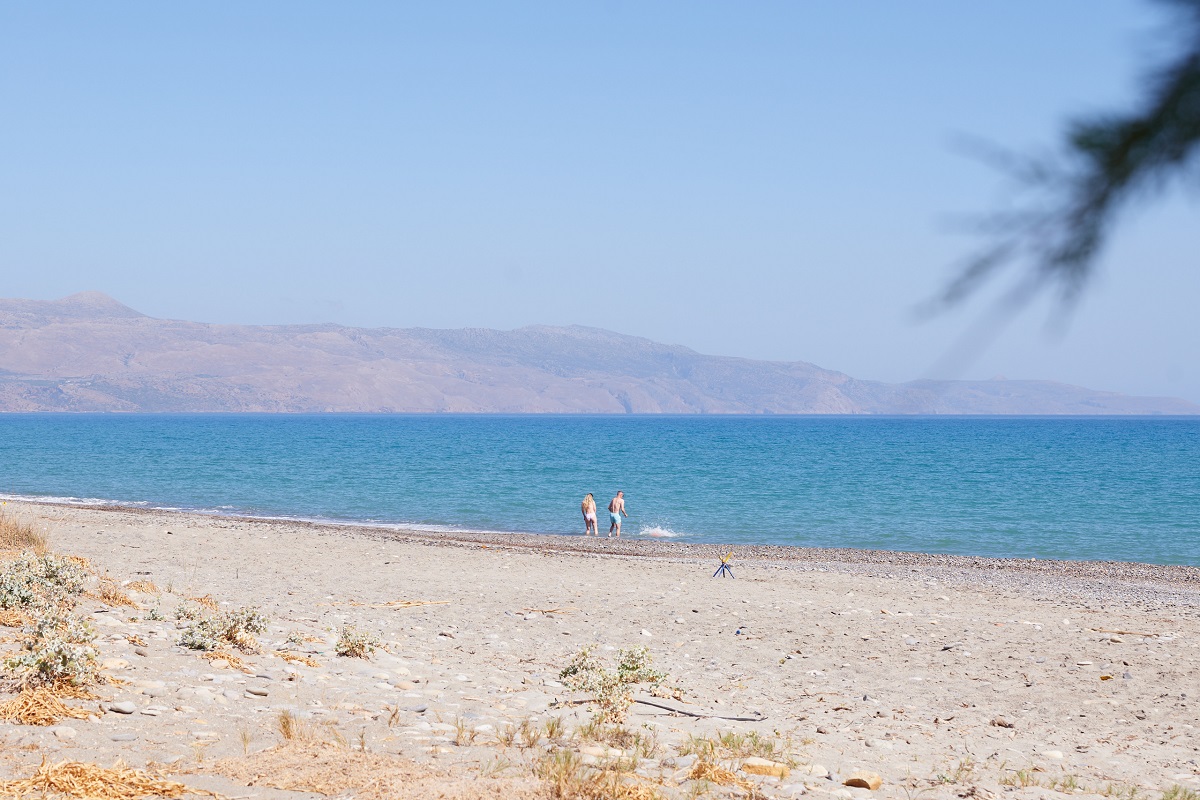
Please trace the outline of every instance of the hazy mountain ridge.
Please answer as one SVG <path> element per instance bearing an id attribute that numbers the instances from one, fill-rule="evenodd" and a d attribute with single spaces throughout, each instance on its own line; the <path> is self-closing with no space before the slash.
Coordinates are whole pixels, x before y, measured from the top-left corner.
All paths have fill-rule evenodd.
<path id="1" fill-rule="evenodd" d="M 0 411 L 95 411 L 607 413 L 1082 414 L 1198 414 L 1200 406 L 1179 399 L 1133 397 L 1043 381 L 917 381 L 900 385 L 862 380 L 803 362 L 772 362 L 704 355 L 692 350 L 594 328 L 534 326 L 513 330 L 359 329 L 330 324 L 274 326 L 221 325 L 149 318 L 102 294 L 89 291 L 56 301 L 0 300 Z"/>

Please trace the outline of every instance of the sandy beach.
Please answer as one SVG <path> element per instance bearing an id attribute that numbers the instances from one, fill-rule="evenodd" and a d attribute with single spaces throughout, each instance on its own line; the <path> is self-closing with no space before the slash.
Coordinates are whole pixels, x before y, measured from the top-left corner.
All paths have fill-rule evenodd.
<path id="1" fill-rule="evenodd" d="M 578 774 L 619 773 L 621 785 L 665 796 L 1017 797 L 1102 796 L 1133 798 L 1200 790 L 1200 568 L 1126 564 L 1027 561 L 773 547 L 735 547 L 732 579 L 711 577 L 723 549 L 713 545 L 526 535 L 449 535 L 157 512 L 8 503 L 5 512 L 47 530 L 53 552 L 81 556 L 123 588 L 138 607 L 112 606 L 91 596 L 79 605 L 97 628 L 102 672 L 118 680 L 95 688 L 99 699 L 73 702 L 94 714 L 45 727 L 0 722 L 0 779 L 28 776 L 44 759 L 151 767 L 191 786 L 231 797 L 319 797 L 314 787 L 339 796 L 555 797 L 567 791 L 551 777 L 554 758 L 576 764 Z M 622 728 L 589 725 L 595 709 L 560 681 L 560 670 L 589 642 L 603 660 L 643 644 L 668 679 L 654 695 L 642 685 Z M 209 597 L 221 611 L 254 606 L 269 619 L 259 653 L 238 652 L 242 667 L 181 647 L 176 607 Z M 346 624 L 379 638 L 370 660 L 336 655 L 336 640 Z M 735 775 L 734 784 L 696 777 L 701 760 Z M 0 627 L 0 651 L 14 651 L 19 631 Z M 882 781 L 875 790 L 845 784 L 868 772 Z M 286 740 L 281 714 L 308 732 Z M 326 783 L 310 779 L 317 763 Z"/>

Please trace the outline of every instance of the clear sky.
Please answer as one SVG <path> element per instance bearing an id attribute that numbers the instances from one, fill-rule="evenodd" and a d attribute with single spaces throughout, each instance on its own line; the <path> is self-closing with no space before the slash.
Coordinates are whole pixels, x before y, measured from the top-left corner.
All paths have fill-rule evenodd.
<path id="1" fill-rule="evenodd" d="M 973 243 L 952 224 L 965 215 L 994 209 L 1006 195 L 1003 177 L 951 146 L 962 133 L 1028 152 L 1052 146 L 1069 116 L 1125 104 L 1163 36 L 1162 4 L 1113 0 L 715 3 L 677 2 L 304 3 L 3 3 L 0 11 L 0 296 L 48 299 L 98 289 L 152 316 L 214 322 L 512 328 L 535 323 L 594 325 L 712 353 L 811 362 L 863 378 L 900 381 L 924 377 L 1045 378 L 1131 393 L 1199 398 L 1200 202 L 1180 192 L 1133 215 L 1106 254 L 1101 275 L 1061 335 L 1047 334 L 1044 302 L 1016 318 L 989 349 L 968 362 L 946 362 L 952 343 L 987 307 L 978 302 L 932 322 L 914 322 L 913 307 L 936 292 Z"/>

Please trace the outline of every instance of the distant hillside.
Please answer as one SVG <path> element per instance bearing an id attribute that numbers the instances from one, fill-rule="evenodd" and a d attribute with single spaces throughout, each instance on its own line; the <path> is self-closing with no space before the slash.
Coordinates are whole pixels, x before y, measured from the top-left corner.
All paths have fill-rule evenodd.
<path id="1" fill-rule="evenodd" d="M 771 362 L 703 355 L 691 350 L 593 328 L 536 326 L 513 330 L 358 329 L 334 325 L 252 326 L 218 325 L 149 318 L 100 293 L 82 293 L 56 301 L 0 300 L 0 411 L 257 412 L 678 413 L 933 414 L 1199 414 L 1200 406 L 1179 399 L 1132 397 L 1044 381 L 921 381 L 897 385 L 859 380 L 803 362 Z"/>

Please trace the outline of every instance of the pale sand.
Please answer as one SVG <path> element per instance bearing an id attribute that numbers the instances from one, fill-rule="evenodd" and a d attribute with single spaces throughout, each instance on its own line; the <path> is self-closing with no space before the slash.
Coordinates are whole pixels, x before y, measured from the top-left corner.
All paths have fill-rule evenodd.
<path id="1" fill-rule="evenodd" d="M 331 722 L 352 746 L 405 756 L 462 778 L 511 761 L 500 780 L 521 778 L 546 741 L 529 752 L 495 743 L 493 731 L 511 722 L 562 716 L 570 729 L 589 719 L 587 707 L 552 703 L 577 698 L 557 683 L 557 672 L 588 641 L 612 648 L 646 645 L 685 697 L 662 704 L 725 716 L 766 716 L 757 723 L 688 718 L 636 704 L 627 727 L 657 734 L 661 751 L 640 765 L 644 775 L 664 778 L 668 796 L 685 796 L 693 783 L 672 759 L 687 735 L 754 730 L 790 743 L 795 768 L 785 780 L 755 778 L 767 796 L 834 793 L 885 797 L 1061 796 L 1047 785 L 1094 794 L 1139 788 L 1151 798 L 1175 785 L 1200 791 L 1200 569 L 1014 561 L 778 548 L 735 548 L 734 579 L 711 578 L 719 548 L 573 537 L 445 536 L 153 512 L 8 503 L 5 510 L 48 527 L 54 551 L 85 556 L 119 581 L 150 580 L 171 594 L 137 596 L 147 610 L 158 602 L 168 621 L 148 621 L 147 612 L 85 604 L 100 629 L 102 657 L 128 685 L 103 687 L 104 702 L 133 700 L 138 714 L 104 713 L 98 722 L 66 721 L 58 732 L 0 723 L 0 775 L 25 774 L 43 758 L 166 763 L 198 773 L 186 780 L 236 796 L 295 796 L 204 776 L 216 761 L 275 745 L 277 712 L 288 708 L 306 719 Z M 291 668 L 271 655 L 246 658 L 264 678 L 214 667 L 181 647 L 171 611 L 183 598 L 208 594 L 232 607 L 259 606 L 272 620 L 263 642 L 276 649 L 293 630 L 320 639 L 302 648 L 322 665 Z M 388 649 L 367 662 L 333 655 L 335 630 L 345 622 L 380 634 Z M 846 775 L 865 768 L 885 780 L 878 792 L 841 787 Z M 454 745 L 456 719 L 480 730 L 473 745 Z M 406 610 L 378 606 L 396 600 L 450 601 Z M 148 643 L 139 656 L 124 635 L 136 634 Z"/>

